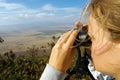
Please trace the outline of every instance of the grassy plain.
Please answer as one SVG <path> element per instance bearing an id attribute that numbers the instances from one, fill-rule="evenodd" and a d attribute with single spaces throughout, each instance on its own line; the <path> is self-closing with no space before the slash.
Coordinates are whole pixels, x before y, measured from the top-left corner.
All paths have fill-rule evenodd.
<path id="1" fill-rule="evenodd" d="M 34 28 L 25 30 L 21 30 L 9 32 L 0 33 L 1 37 L 4 39 L 4 43 L 0 43 L 0 72 L 1 70 L 0 76 L 0 80 L 39 80 L 40 77 L 48 61 L 51 50 L 51 43 L 55 43 L 61 34 L 62 34 L 67 31 L 71 29 L 71 27 L 50 27 L 48 28 L 42 29 L 38 29 Z M 70 80 L 92 80 L 87 77 L 87 76 L 74 75 L 70 77 Z M 72 69 L 75 62 L 75 60 L 73 60 L 73 65 L 71 65 L 70 69 Z"/>
<path id="2" fill-rule="evenodd" d="M 4 40 L 4 43 L 0 44 L 0 53 L 2 54 L 11 50 L 12 50 L 16 53 L 24 52 L 29 48 L 27 47 L 32 47 L 34 45 L 39 48 L 43 47 L 44 45 L 44 48 L 49 49 L 49 47 L 48 43 L 51 43 L 53 41 L 52 38 L 54 36 L 57 38 L 63 33 L 69 30 L 70 29 L 72 28 L 69 27 L 50 27 L 46 28 L 41 28 L 43 29 L 39 28 L 32 28 L 23 30 L 19 30 L 8 32 L 4 32 L 0 34 Z"/>

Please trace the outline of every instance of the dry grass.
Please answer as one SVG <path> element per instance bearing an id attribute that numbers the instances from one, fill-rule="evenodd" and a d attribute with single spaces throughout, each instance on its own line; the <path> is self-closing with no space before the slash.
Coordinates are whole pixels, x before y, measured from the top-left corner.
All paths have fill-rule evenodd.
<path id="1" fill-rule="evenodd" d="M 62 34 L 60 32 L 51 34 L 47 34 L 36 30 L 27 30 L 29 31 L 19 33 L 15 33 L 17 32 L 10 34 L 12 35 L 8 35 L 3 37 L 1 37 L 5 40 L 4 43 L 0 44 L 0 53 L 4 53 L 8 51 L 13 50 L 15 52 L 22 52 L 26 51 L 27 48 L 33 46 L 34 45 L 40 48 L 42 46 L 46 46 L 47 49 L 48 47 L 47 43 L 50 43 L 52 40 L 52 36 L 54 35 L 55 36 L 59 36 Z"/>

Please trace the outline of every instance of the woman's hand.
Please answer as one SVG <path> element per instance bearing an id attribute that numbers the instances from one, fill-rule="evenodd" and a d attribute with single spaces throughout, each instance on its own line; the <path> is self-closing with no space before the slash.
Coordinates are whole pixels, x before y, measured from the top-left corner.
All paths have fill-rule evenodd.
<path id="1" fill-rule="evenodd" d="M 75 48 L 72 48 L 73 45 L 77 35 L 79 31 L 77 30 L 72 30 L 68 32 L 63 34 L 57 42 L 55 46 L 53 47 L 50 58 L 49 63 L 50 65 L 59 70 L 63 72 L 67 72 L 66 71 L 70 65 L 74 56 L 75 52 Z"/>

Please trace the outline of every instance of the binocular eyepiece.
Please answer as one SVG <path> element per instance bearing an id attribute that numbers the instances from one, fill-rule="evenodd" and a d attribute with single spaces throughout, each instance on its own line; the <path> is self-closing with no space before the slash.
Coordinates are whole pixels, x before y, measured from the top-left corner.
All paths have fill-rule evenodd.
<path id="1" fill-rule="evenodd" d="M 86 47 L 91 46 L 91 40 L 88 34 L 88 28 L 85 26 L 81 26 L 83 27 L 79 27 L 75 28 L 75 30 L 79 30 L 79 32 L 76 38 L 73 46 L 78 47 L 78 46 L 82 46 Z"/>

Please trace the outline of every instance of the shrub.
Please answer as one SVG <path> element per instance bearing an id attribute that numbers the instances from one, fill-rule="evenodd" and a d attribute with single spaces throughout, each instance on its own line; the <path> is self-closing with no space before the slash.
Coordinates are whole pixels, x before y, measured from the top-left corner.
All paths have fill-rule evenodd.
<path id="1" fill-rule="evenodd" d="M 0 59 L 0 80 L 39 80 L 40 77 L 45 67 L 48 60 L 48 56 L 44 55 L 45 56 L 35 56 L 33 57 L 29 56 L 25 56 L 13 57 L 14 53 L 11 54 L 9 51 L 8 53 L 4 53 L 6 54 Z"/>
<path id="2" fill-rule="evenodd" d="M 20 56 L 16 57 L 16 56 L 12 50 L 8 52 L 7 51 L 4 55 L 0 55 L 0 80 L 39 80 L 40 77 L 45 67 L 47 62 L 48 62 L 49 56 L 49 55 L 38 56 L 39 48 L 35 47 L 37 46 L 31 46 L 33 47 L 28 47 L 27 52 L 30 55 L 26 56 Z M 70 77 L 70 80 L 91 80 L 86 76 L 74 75 Z M 76 59 L 76 55 L 75 58 L 73 61 L 72 65 L 71 65 L 69 70 L 71 70 L 75 64 Z M 48 46 L 52 47 L 51 48 L 52 50 L 52 48 L 55 44 L 55 42 L 51 42 L 52 43 L 48 43 Z M 0 37 L 0 43 L 5 41 Z M 54 36 L 52 37 L 53 41 L 55 41 L 56 37 Z M 41 48 L 46 48 L 43 46 L 41 46 Z M 43 52 L 46 53 L 46 50 Z"/>

